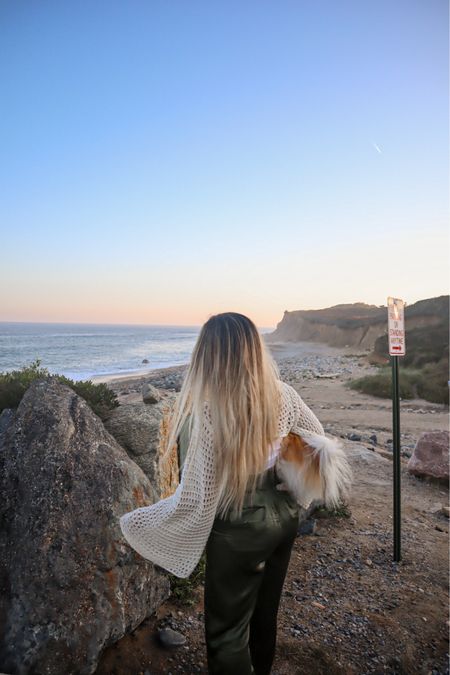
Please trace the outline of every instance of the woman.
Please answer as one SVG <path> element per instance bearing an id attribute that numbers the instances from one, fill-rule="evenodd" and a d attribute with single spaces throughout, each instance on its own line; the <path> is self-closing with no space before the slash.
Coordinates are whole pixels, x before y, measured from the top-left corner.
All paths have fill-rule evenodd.
<path id="1" fill-rule="evenodd" d="M 307 431 L 323 435 L 323 427 L 293 388 L 279 380 L 277 368 L 252 321 L 241 313 L 223 313 L 211 317 L 202 328 L 174 411 L 166 451 L 173 447 L 182 430 L 188 440 L 180 483 L 173 495 L 150 506 L 141 507 L 120 517 L 121 529 L 129 544 L 144 557 L 180 577 L 189 577 L 206 547 L 205 603 L 205 630 L 209 672 L 215 675 L 264 675 L 270 673 L 275 651 L 277 611 L 298 523 L 298 504 L 288 491 L 279 489 L 275 466 L 280 438 L 291 432 Z"/>

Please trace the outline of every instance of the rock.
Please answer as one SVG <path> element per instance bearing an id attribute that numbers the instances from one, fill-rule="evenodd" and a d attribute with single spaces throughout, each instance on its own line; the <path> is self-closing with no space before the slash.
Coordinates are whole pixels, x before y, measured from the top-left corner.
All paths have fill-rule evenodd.
<path id="1" fill-rule="evenodd" d="M 449 518 L 450 508 L 446 506 L 442 506 L 440 513 L 448 518 Z"/>
<path id="2" fill-rule="evenodd" d="M 361 436 L 358 434 L 352 433 L 348 435 L 348 439 L 352 441 L 361 441 Z"/>
<path id="3" fill-rule="evenodd" d="M 7 428 L 14 418 L 15 410 L 7 408 L 0 413 L 0 435 Z M 1 672 L 0 675 L 2 675 Z"/>
<path id="4" fill-rule="evenodd" d="M 186 637 L 182 634 L 170 628 L 164 628 L 159 630 L 157 635 L 159 640 L 164 647 L 169 648 L 180 646 L 186 644 Z"/>
<path id="5" fill-rule="evenodd" d="M 28 388 L 9 426 L 0 437 L 0 518 L 3 524 L 0 535 L 0 669 L 18 675 L 76 673 L 80 675 L 92 675 L 96 670 L 99 656 L 103 649 L 136 627 L 168 597 L 169 587 L 167 576 L 130 548 L 121 534 L 119 519 L 123 513 L 152 502 L 154 493 L 148 479 L 104 427 L 101 420 L 71 388 L 55 380 L 39 379 Z"/>
<path id="6" fill-rule="evenodd" d="M 377 445 L 377 438 L 376 434 L 372 434 L 369 438 L 370 442 L 371 440 L 374 445 Z"/>
<path id="7" fill-rule="evenodd" d="M 160 389 L 168 390 L 173 389 L 177 391 L 180 391 L 185 375 L 188 366 L 178 366 L 171 369 L 168 374 L 167 369 L 163 369 L 147 376 L 146 380 L 154 386 Z"/>
<path id="8" fill-rule="evenodd" d="M 413 474 L 419 476 L 431 477 L 437 479 L 447 481 L 449 480 L 449 462 L 448 458 L 449 440 L 449 431 L 433 431 L 423 433 L 419 438 L 407 466 L 408 471 Z"/>
<path id="9" fill-rule="evenodd" d="M 142 360 L 143 365 L 144 364 L 148 364 L 149 362 L 149 360 L 145 358 Z"/>
<path id="10" fill-rule="evenodd" d="M 382 452 L 376 449 L 375 451 L 369 450 L 364 446 L 356 444 L 350 446 L 345 449 L 348 459 L 353 463 L 371 464 L 388 461 L 388 458 L 391 459 L 393 458 L 387 453 Z"/>
<path id="11" fill-rule="evenodd" d="M 162 452 L 174 395 L 172 394 L 167 396 L 158 403 L 152 405 L 148 405 L 142 402 L 134 403 L 125 403 L 112 410 L 104 421 L 105 428 L 109 431 L 147 476 L 152 484 L 154 492 L 154 500 L 172 493 L 178 483 L 178 465 L 176 452 L 166 467 L 160 466 Z"/>
<path id="12" fill-rule="evenodd" d="M 143 402 L 147 404 L 154 404 L 159 402 L 162 398 L 162 397 L 158 390 L 154 386 L 149 383 L 145 383 L 142 388 L 142 394 Z"/>
<path id="13" fill-rule="evenodd" d="M 316 524 L 317 524 L 315 519 L 307 519 L 299 525 L 297 532 L 297 535 L 308 535 L 315 534 L 316 530 Z"/>

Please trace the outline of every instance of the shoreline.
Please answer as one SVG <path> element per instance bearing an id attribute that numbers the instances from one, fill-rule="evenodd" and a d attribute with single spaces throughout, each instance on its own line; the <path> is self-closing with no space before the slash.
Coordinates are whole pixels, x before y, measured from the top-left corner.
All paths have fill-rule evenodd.
<path id="1" fill-rule="evenodd" d="M 341 356 L 349 358 L 351 356 L 357 359 L 364 358 L 367 354 L 366 350 L 362 352 L 350 347 L 332 347 L 326 344 L 317 342 L 303 342 L 281 342 L 265 343 L 276 362 L 288 359 L 298 359 L 310 357 L 331 357 Z M 159 368 L 145 369 L 134 371 L 130 371 L 119 374 L 115 373 L 108 373 L 100 375 L 96 375 L 89 378 L 94 384 L 107 383 L 111 384 L 118 383 L 122 383 L 129 380 L 130 382 L 144 378 L 167 375 L 178 372 L 188 367 L 189 361 L 184 364 L 181 364 Z"/>
<path id="2" fill-rule="evenodd" d="M 135 371 L 127 371 L 121 374 L 111 373 L 93 376 L 89 378 L 94 384 L 122 382 L 125 380 L 133 380 L 140 379 L 144 377 L 150 377 L 156 375 L 161 375 L 165 373 L 170 374 L 170 373 L 187 367 L 188 363 L 182 364 L 171 366 L 166 366 L 162 368 L 146 369 Z"/>

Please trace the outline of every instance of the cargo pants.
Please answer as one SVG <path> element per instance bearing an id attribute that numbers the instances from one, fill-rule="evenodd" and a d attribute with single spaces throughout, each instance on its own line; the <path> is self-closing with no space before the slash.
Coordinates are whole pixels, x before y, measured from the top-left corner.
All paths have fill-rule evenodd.
<path id="1" fill-rule="evenodd" d="M 272 470 L 266 473 L 263 485 L 257 489 L 253 501 L 247 497 L 241 517 L 216 518 L 206 547 L 205 604 L 205 632 L 208 662 L 208 672 L 212 675 L 269 675 L 275 654 L 278 606 L 293 544 L 297 533 L 299 512 L 295 499 L 288 492 L 276 490 L 277 476 Z"/>

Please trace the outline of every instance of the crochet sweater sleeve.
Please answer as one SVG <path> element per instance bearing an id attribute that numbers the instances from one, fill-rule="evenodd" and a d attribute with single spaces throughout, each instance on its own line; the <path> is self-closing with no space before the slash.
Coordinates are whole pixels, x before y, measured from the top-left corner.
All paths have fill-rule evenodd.
<path id="1" fill-rule="evenodd" d="M 290 431 L 300 435 L 305 431 L 313 434 L 324 435 L 324 428 L 312 410 L 308 407 L 295 389 L 286 383 L 282 383 L 285 395 L 289 401 L 287 408 L 288 414 L 284 421 L 285 426 L 282 430 L 284 435 Z"/>
<path id="2" fill-rule="evenodd" d="M 151 505 L 141 507 L 120 516 L 120 528 L 129 545 L 146 559 L 160 566 L 179 577 L 184 578 L 190 575 L 201 557 L 211 530 L 216 513 L 219 497 L 213 448 L 213 432 L 208 408 L 205 403 L 205 414 L 201 427 L 194 428 L 184 464 L 180 483 L 174 494 Z M 281 401 L 279 420 L 279 433 L 281 437 L 292 431 L 308 431 L 314 434 L 323 434 L 322 426 L 317 418 L 292 387 L 280 381 Z"/>
<path id="3" fill-rule="evenodd" d="M 151 505 L 138 508 L 121 516 L 120 525 L 123 535 L 130 545 L 142 556 L 179 577 L 184 578 L 190 575 L 201 557 L 214 521 L 219 496 L 216 484 L 215 459 L 213 452 L 213 436 L 209 414 L 206 408 L 201 428 L 194 429 L 184 464 L 181 480 L 174 494 Z"/>

